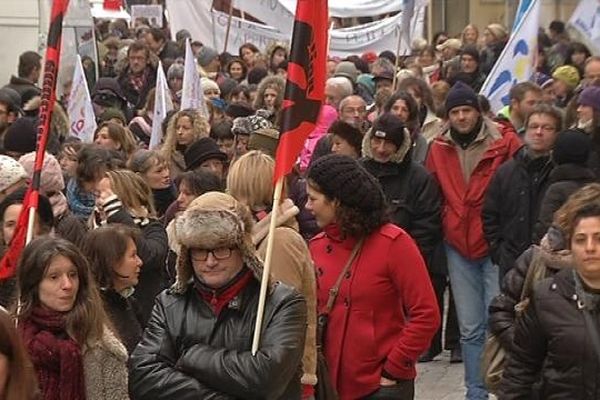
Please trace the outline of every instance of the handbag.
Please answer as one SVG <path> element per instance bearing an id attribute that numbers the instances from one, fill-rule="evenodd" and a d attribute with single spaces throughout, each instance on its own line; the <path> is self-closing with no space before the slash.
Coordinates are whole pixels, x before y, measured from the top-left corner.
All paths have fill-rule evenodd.
<path id="1" fill-rule="evenodd" d="M 337 297 L 342 281 L 344 277 L 351 267 L 359 252 L 365 239 L 361 238 L 356 244 L 353 249 L 348 260 L 344 266 L 334 285 L 330 288 L 326 305 L 322 313 L 319 314 L 317 322 L 317 333 L 316 337 L 317 347 L 317 383 L 315 386 L 315 400 L 336 400 L 339 398 L 334 385 L 331 379 L 323 351 L 323 347 L 326 329 L 330 313 Z"/>
<path id="2" fill-rule="evenodd" d="M 494 394 L 498 391 L 506 361 L 506 351 L 502 346 L 500 341 L 496 335 L 492 333 L 488 333 L 482 355 L 481 367 L 485 385 L 490 393 Z M 535 282 L 546 278 L 546 266 L 542 258 L 542 250 L 537 246 L 533 246 L 533 257 L 527 272 L 521 293 L 519 302 L 514 307 L 517 319 L 523 314 L 528 304 Z"/>

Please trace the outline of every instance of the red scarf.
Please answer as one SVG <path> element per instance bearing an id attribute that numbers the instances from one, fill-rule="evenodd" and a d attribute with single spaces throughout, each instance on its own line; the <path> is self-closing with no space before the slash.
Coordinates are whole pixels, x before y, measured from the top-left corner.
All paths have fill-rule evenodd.
<path id="1" fill-rule="evenodd" d="M 195 287 L 204 300 L 209 304 L 217 316 L 218 316 L 225 306 L 239 294 L 248 284 L 254 277 L 252 273 L 249 269 L 245 268 L 228 285 L 220 289 L 210 289 L 196 279 L 195 282 Z"/>
<path id="2" fill-rule="evenodd" d="M 65 317 L 63 313 L 52 311 L 38 307 L 33 309 L 32 314 L 18 325 L 28 352 L 34 365 L 43 400 L 58 400 L 62 399 L 77 400 L 85 400 L 85 386 L 83 364 L 80 345 L 65 332 Z"/>

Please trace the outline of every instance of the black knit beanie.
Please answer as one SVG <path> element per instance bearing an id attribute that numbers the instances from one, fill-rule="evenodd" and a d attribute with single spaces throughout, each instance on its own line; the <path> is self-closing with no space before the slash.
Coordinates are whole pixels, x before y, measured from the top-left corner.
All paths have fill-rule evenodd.
<path id="1" fill-rule="evenodd" d="M 365 211 L 369 211 L 384 208 L 385 204 L 384 194 L 378 181 L 370 174 L 356 161 L 348 156 L 336 154 L 329 154 L 318 159 L 312 163 L 307 174 L 308 180 L 318 186 L 318 190 L 330 199 L 337 199 L 344 206 Z"/>
<path id="2" fill-rule="evenodd" d="M 559 134 L 555 142 L 552 156 L 554 161 L 559 165 L 568 163 L 572 163 L 582 165 L 586 164 L 590 154 L 591 140 L 589 136 L 580 130 L 576 129 L 570 129 L 564 131 Z"/>
<path id="3" fill-rule="evenodd" d="M 474 108 L 478 111 L 480 111 L 480 108 L 478 100 L 477 95 L 471 87 L 464 83 L 458 80 L 452 87 L 449 92 L 446 99 L 445 105 L 446 115 L 453 108 L 461 106 L 469 106 Z"/>
<path id="4" fill-rule="evenodd" d="M 405 140 L 405 126 L 400 118 L 390 113 L 385 113 L 374 121 L 371 131 L 371 138 L 375 137 L 390 141 L 400 148 Z"/>
<path id="5" fill-rule="evenodd" d="M 22 117 L 15 121 L 12 125 L 10 125 L 4 137 L 4 150 L 22 154 L 31 152 L 36 150 L 36 146 L 38 122 L 38 118 Z"/>

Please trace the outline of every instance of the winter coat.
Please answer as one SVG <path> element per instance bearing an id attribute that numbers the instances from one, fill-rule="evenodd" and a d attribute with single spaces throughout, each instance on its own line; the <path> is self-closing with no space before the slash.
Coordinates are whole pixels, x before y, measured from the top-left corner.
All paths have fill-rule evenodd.
<path id="1" fill-rule="evenodd" d="M 533 245 L 520 256 L 516 259 L 515 266 L 504 277 L 502 281 L 500 294 L 493 299 L 489 307 L 489 326 L 490 332 L 496 335 L 503 347 L 510 353 L 515 351 L 513 344 L 516 316 L 515 311 L 515 307 L 521 300 L 521 295 L 527 273 L 532 263 L 534 252 L 539 252 L 540 260 L 546 267 L 546 277 L 553 275 L 561 270 L 572 266 L 572 258 L 569 250 L 553 249 L 548 246 L 541 246 Z"/>
<path id="2" fill-rule="evenodd" d="M 41 90 L 35 83 L 23 78 L 12 75 L 8 84 L 3 87 L 12 89 L 16 91 L 21 97 L 28 92 L 35 93 L 40 96 Z"/>
<path id="3" fill-rule="evenodd" d="M 440 325 L 440 317 L 435 295 L 422 257 L 411 237 L 399 227 L 388 222 L 366 237 L 358 256 L 343 280 L 337 297 L 329 316 L 324 342 L 324 353 L 332 380 L 342 400 L 361 398 L 379 389 L 382 375 L 401 380 L 410 380 L 416 377 L 415 365 L 419 356 L 429 347 L 431 339 Z M 349 258 L 357 239 L 351 238 L 341 239 L 339 229 L 334 225 L 329 225 L 321 233 L 311 240 L 309 246 L 317 270 L 317 301 L 319 313 L 323 312 L 331 289 Z"/>
<path id="4" fill-rule="evenodd" d="M 83 360 L 86 394 L 86 400 L 129 400 L 128 385 L 128 378 L 127 363 L 128 355 L 124 346 L 110 330 L 105 329 L 104 334 L 101 340 L 91 346 L 86 346 L 83 352 Z"/>
<path id="5" fill-rule="evenodd" d="M 550 172 L 548 179 L 548 186 L 541 202 L 537 225 L 535 232 L 534 242 L 538 242 L 550 226 L 555 212 L 567 201 L 568 197 L 582 187 L 597 180 L 592 170 L 582 165 L 568 163 L 557 166 Z"/>
<path id="6" fill-rule="evenodd" d="M 366 135 L 363 141 L 363 153 L 364 157 L 361 162 L 365 169 L 379 181 L 386 197 L 392 222 L 406 231 L 416 242 L 428 266 L 432 260 L 432 256 L 435 248 L 442 240 L 440 207 L 441 203 L 441 197 L 438 185 L 426 169 L 421 165 L 412 161 L 409 154 L 411 143 L 407 133 L 404 141 L 388 163 L 381 163 L 374 160 L 369 135 Z"/>
<path id="7" fill-rule="evenodd" d="M 539 382 L 540 399 L 551 400 L 565 399 L 594 400 L 600 398 L 600 366 L 599 357 L 593 345 L 584 321 L 582 306 L 591 307 L 592 318 L 599 331 L 600 324 L 598 320 L 599 302 L 598 294 L 586 293 L 582 300 L 575 289 L 575 279 L 573 270 L 565 269 L 552 277 L 544 280 L 535 287 L 533 296 L 523 316 L 519 319 L 515 330 L 514 349 L 505 368 L 498 398 L 503 400 L 524 399 L 531 399 L 534 383 Z"/>
<path id="8" fill-rule="evenodd" d="M 338 115 L 337 110 L 333 107 L 329 105 L 323 105 L 321 108 L 320 114 L 314 129 L 309 135 L 304 143 L 304 147 L 300 153 L 300 170 L 305 171 L 308 167 L 314 150 L 319 140 L 326 135 L 332 123 L 337 119 Z"/>
<path id="9" fill-rule="evenodd" d="M 143 322 L 134 298 L 130 296 L 126 297 L 112 289 L 103 289 L 101 293 L 105 310 L 111 319 L 117 335 L 126 348 L 128 353 L 131 353 L 141 338 L 143 330 Z"/>
<path id="10" fill-rule="evenodd" d="M 217 316 L 191 283 L 183 293 L 169 289 L 160 294 L 141 341 L 130 357 L 130 387 L 133 398 L 140 400 L 149 399 L 155 400 L 168 399 L 186 400 L 207 399 L 221 400 L 246 399 L 300 399 L 300 373 L 298 368 L 302 355 L 306 324 L 306 305 L 301 295 L 283 283 L 277 283 L 267 297 L 259 352 L 254 357 L 250 352 L 256 316 L 260 285 L 258 279 L 253 279 Z"/>
<path id="11" fill-rule="evenodd" d="M 437 136 L 442 132 L 443 125 L 443 121 L 435 115 L 433 111 L 427 108 L 427 113 L 425 119 L 421 128 L 421 133 L 428 143 L 429 143 Z"/>
<path id="12" fill-rule="evenodd" d="M 500 56 L 506 44 L 505 40 L 499 41 L 485 47 L 481 50 L 480 57 L 479 69 L 483 74 L 487 76 L 491 71 L 496 62 Z"/>
<path id="13" fill-rule="evenodd" d="M 532 244 L 534 236 L 543 236 L 543 234 L 534 234 L 534 226 L 537 220 L 541 201 L 548 185 L 548 177 L 555 165 L 548 155 L 531 160 L 526 147 L 522 147 L 515 155 L 513 159 L 500 166 L 493 176 L 486 192 L 481 216 L 486 241 L 489 245 L 492 261 L 500 267 L 501 277 L 514 266 L 515 259 Z"/>
<path id="14" fill-rule="evenodd" d="M 481 130 L 475 140 L 464 150 L 454 142 L 448 129 L 431 143 L 426 165 L 439 184 L 443 195 L 442 221 L 445 240 L 468 259 L 478 259 L 488 255 L 488 245 L 484 236 L 481 215 L 485 193 L 492 176 L 502 163 L 509 159 L 521 145 L 520 141 L 513 130 L 506 126 L 502 127 L 484 117 Z"/>
<path id="15" fill-rule="evenodd" d="M 123 93 L 133 110 L 140 110 L 144 108 L 148 93 L 156 84 L 156 68 L 152 66 L 148 65 L 145 72 L 147 80 L 144 86 L 139 91 L 134 88 L 130 81 L 130 72 L 128 67 L 118 76 L 118 84 L 122 89 Z"/>
<path id="16" fill-rule="evenodd" d="M 137 224 L 134 219 L 126 210 L 122 208 L 117 212 L 109 217 L 108 216 L 107 223 L 119 223 L 140 228 L 141 232 L 141 236 L 136 242 L 138 254 L 143 263 L 140 273 L 138 285 L 136 287 L 134 296 L 139 305 L 143 324 L 150 318 L 155 298 L 166 286 L 167 280 L 165 274 L 165 265 L 168 249 L 168 240 L 165 229 L 159 221 L 154 219 L 147 219 Z"/>

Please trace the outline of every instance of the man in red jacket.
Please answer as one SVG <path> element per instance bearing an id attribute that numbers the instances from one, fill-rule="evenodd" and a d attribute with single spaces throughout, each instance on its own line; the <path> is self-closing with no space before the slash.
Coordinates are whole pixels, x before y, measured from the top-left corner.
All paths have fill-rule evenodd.
<path id="1" fill-rule="evenodd" d="M 480 360 L 486 333 L 488 308 L 490 302 L 499 293 L 498 270 L 490 259 L 488 246 L 483 233 L 481 215 L 484 195 L 490 180 L 496 169 L 522 145 L 513 129 L 504 128 L 500 130 L 498 125 L 481 114 L 476 92 L 459 81 L 449 91 L 445 105 L 449 123 L 448 128 L 432 142 L 426 163 L 428 169 L 438 181 L 444 198 L 442 214 L 449 275 L 454 295 L 459 324 L 468 400 L 487 399 L 488 395 L 480 373 Z"/>

